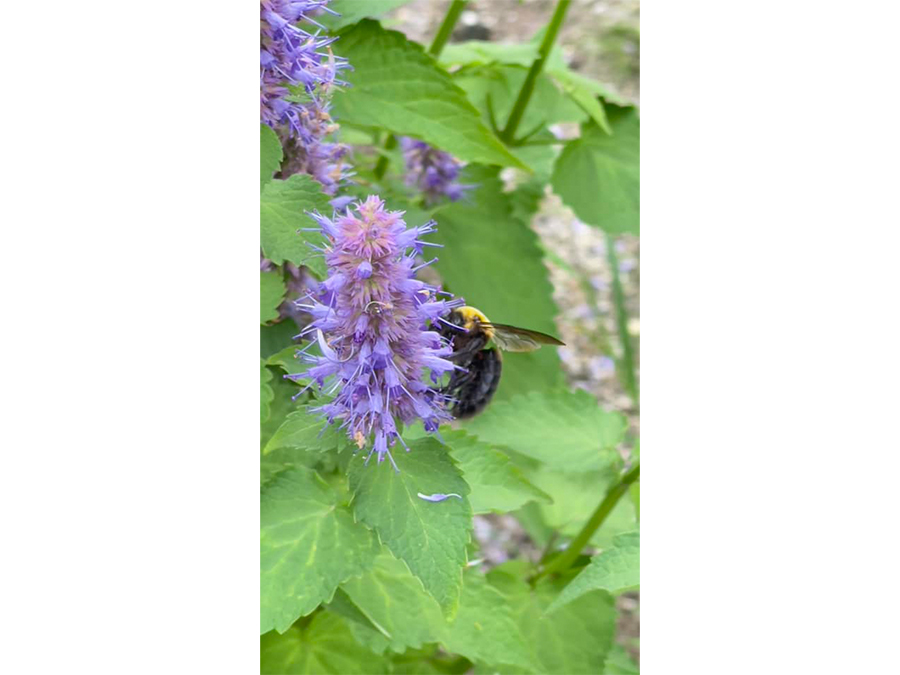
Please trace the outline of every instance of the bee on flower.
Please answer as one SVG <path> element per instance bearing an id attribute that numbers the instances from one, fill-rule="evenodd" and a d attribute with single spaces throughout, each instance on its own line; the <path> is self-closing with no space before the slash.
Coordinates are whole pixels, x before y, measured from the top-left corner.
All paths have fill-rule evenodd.
<path id="1" fill-rule="evenodd" d="M 314 318 L 304 332 L 319 345 L 321 356 L 302 354 L 311 367 L 301 373 L 285 376 L 291 379 L 309 378 L 334 399 L 314 409 L 332 423 L 340 426 L 360 449 L 372 443 L 367 460 L 375 452 L 380 463 L 387 457 L 397 469 L 389 448 L 404 442 L 398 430 L 398 423 L 409 425 L 420 420 L 428 433 L 436 432 L 440 424 L 452 419 L 447 409 L 448 398 L 437 386 L 444 375 L 460 368 L 449 360 L 453 350 L 448 339 L 440 334 L 439 325 L 451 310 L 465 303 L 415 278 L 415 272 L 435 260 L 416 266 L 416 259 L 430 243 L 421 238 L 436 230 L 434 221 L 408 228 L 399 211 L 388 211 L 379 196 L 371 196 L 331 218 L 312 213 L 327 241 L 323 251 L 329 275 L 309 297 L 310 303 L 298 305 Z"/>

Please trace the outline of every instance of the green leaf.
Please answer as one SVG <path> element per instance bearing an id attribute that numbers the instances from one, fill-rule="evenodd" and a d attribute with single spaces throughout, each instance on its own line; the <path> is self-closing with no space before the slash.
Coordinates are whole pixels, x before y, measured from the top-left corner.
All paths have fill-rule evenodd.
<path id="1" fill-rule="evenodd" d="M 306 232 L 303 228 L 315 228 L 317 223 L 304 212 L 317 211 L 329 215 L 332 210 L 327 197 L 321 190 L 321 186 L 309 176 L 304 174 L 296 174 L 285 180 L 272 180 L 264 187 L 260 200 L 260 215 L 261 243 L 264 256 L 277 264 L 281 264 L 286 260 L 298 265 L 306 265 L 321 277 L 327 273 L 324 258 L 307 244 L 321 245 L 323 238 L 318 232 Z"/>
<path id="2" fill-rule="evenodd" d="M 534 663 L 529 648 L 518 629 L 516 616 L 512 607 L 506 603 L 503 595 L 486 581 L 485 576 L 477 570 L 469 569 L 466 573 L 458 612 L 450 624 L 444 643 L 447 650 L 461 654 L 470 660 L 519 666 L 521 670 L 530 671 Z"/>
<path id="3" fill-rule="evenodd" d="M 553 189 L 581 220 L 613 234 L 628 232 L 639 235 L 640 179 L 639 156 L 639 121 L 635 109 L 609 105 L 607 113 L 614 135 L 609 136 L 593 123 L 583 125 L 581 138 L 567 144 L 557 160 L 552 177 Z"/>
<path id="4" fill-rule="evenodd" d="M 316 18 L 316 21 L 333 31 L 352 24 L 364 18 L 377 18 L 394 9 L 410 2 L 412 0 L 331 0 L 328 7 L 336 12 L 341 16 L 335 16 L 325 12 Z M 340 55 L 344 55 L 341 48 L 342 44 L 338 42 L 334 46 L 335 51 Z"/>
<path id="5" fill-rule="evenodd" d="M 514 218 L 509 195 L 503 193 L 497 169 L 470 165 L 467 169 L 467 180 L 480 186 L 466 199 L 452 204 L 438 211 L 435 216 L 439 226 L 432 240 L 445 245 L 446 251 L 435 266 L 448 289 L 482 311 L 492 320 L 552 334 L 557 333 L 554 322 L 557 311 L 552 299 L 552 289 L 535 233 L 524 223 Z M 503 371 L 495 401 L 507 399 L 514 394 L 535 389 L 553 388 L 564 384 L 557 349 L 548 346 L 531 353 L 504 354 Z"/>
<path id="6" fill-rule="evenodd" d="M 611 547 L 592 557 L 590 564 L 571 581 L 549 607 L 547 612 L 551 613 L 593 590 L 604 590 L 614 595 L 638 588 L 640 583 L 640 536 L 638 531 L 620 534 L 615 537 Z"/>
<path id="7" fill-rule="evenodd" d="M 280 141 L 274 131 L 267 125 L 261 123 L 260 150 L 260 168 L 261 190 L 267 183 L 273 179 L 273 174 L 279 170 L 283 155 L 282 147 Z"/>
<path id="8" fill-rule="evenodd" d="M 273 631 L 262 636 L 260 648 L 261 674 L 284 675 L 366 675 L 388 672 L 389 662 L 356 643 L 344 618 L 329 612 L 316 613 L 306 626 L 291 626 L 282 636 Z"/>
<path id="9" fill-rule="evenodd" d="M 282 276 L 278 271 L 260 272 L 260 323 L 263 324 L 278 318 L 278 307 L 282 302 L 286 289 Z"/>
<path id="10" fill-rule="evenodd" d="M 330 425 L 315 413 L 311 412 L 305 407 L 287 415 L 283 423 L 275 432 L 262 451 L 264 455 L 281 448 L 300 448 L 317 452 L 336 450 L 346 437 L 345 432 L 341 430 L 335 425 Z"/>
<path id="11" fill-rule="evenodd" d="M 536 673 L 594 674 L 603 672 L 604 661 L 613 643 L 616 614 L 612 598 L 604 592 L 596 591 L 574 601 L 551 616 L 545 616 L 545 611 L 564 584 L 559 581 L 541 581 L 533 590 L 521 579 L 511 574 L 502 565 L 488 573 L 488 580 L 502 595 L 513 611 L 521 635 L 530 652 L 531 670 Z M 510 664 L 492 664 L 499 673 L 520 673 L 520 669 L 509 668 Z"/>
<path id="12" fill-rule="evenodd" d="M 354 511 L 359 520 L 375 529 L 380 539 L 398 559 L 403 560 L 429 593 L 438 601 L 445 613 L 453 614 L 457 606 L 462 576 L 461 571 L 466 562 L 466 550 L 472 527 L 472 512 L 467 498 L 469 488 L 444 447 L 432 437 L 410 443 L 410 452 L 405 453 L 400 445 L 394 446 L 393 455 L 400 472 L 395 471 L 389 462 L 364 464 L 362 453 L 351 460 L 349 474 Z M 462 500 L 453 497 L 441 502 L 430 502 L 417 497 L 418 493 L 429 495 L 437 493 L 462 495 Z"/>
<path id="13" fill-rule="evenodd" d="M 530 483 L 518 468 L 514 466 L 506 455 L 460 430 L 443 433 L 445 441 L 450 448 L 452 456 L 458 461 L 466 481 L 471 489 L 469 498 L 474 514 L 493 512 L 501 513 L 516 510 L 528 501 L 540 500 L 548 503 L 552 501 L 548 495 Z"/>
<path id="14" fill-rule="evenodd" d="M 335 93 L 333 99 L 336 118 L 343 123 L 382 127 L 394 133 L 417 137 L 450 153 L 462 160 L 526 168 L 503 145 L 482 122 L 462 90 L 454 84 L 450 76 L 417 44 L 408 40 L 402 33 L 384 30 L 377 22 L 365 19 L 342 35 L 339 44 L 341 54 L 353 64 L 354 70 L 345 74 L 350 86 Z"/>
<path id="15" fill-rule="evenodd" d="M 604 468 L 619 458 L 615 449 L 625 433 L 626 422 L 622 414 L 605 411 L 599 407 L 594 397 L 583 391 L 558 390 L 554 391 L 535 391 L 514 397 L 508 401 L 496 401 L 483 413 L 468 423 L 465 428 L 484 442 L 508 447 L 521 454 L 562 470 L 577 472 Z"/>
<path id="16" fill-rule="evenodd" d="M 265 362 L 261 360 L 261 369 L 260 373 L 261 377 L 260 410 L 260 422 L 263 423 L 269 418 L 270 412 L 270 405 L 274 398 L 274 392 L 269 383 L 272 379 L 273 375 L 266 367 Z"/>
<path id="17" fill-rule="evenodd" d="M 376 539 L 370 531 L 355 522 L 349 511 L 337 504 L 337 494 L 315 472 L 305 468 L 296 467 L 278 474 L 264 486 L 261 496 L 260 514 L 261 528 L 261 633 L 274 629 L 283 632 L 298 618 L 312 612 L 320 603 L 329 601 L 338 585 L 353 576 L 361 574 L 370 567 L 379 549 Z"/>
<path id="18" fill-rule="evenodd" d="M 538 45 L 533 43 L 518 44 L 514 43 L 496 43 L 478 40 L 473 40 L 445 46 L 439 57 L 439 62 L 446 67 L 497 63 L 529 67 L 538 56 Z"/>
<path id="19" fill-rule="evenodd" d="M 586 89 L 575 86 L 566 90 L 567 95 L 581 107 L 601 129 L 608 134 L 612 134 L 612 130 L 607 119 L 604 107 L 596 95 L 592 92 Z"/>
<path id="20" fill-rule="evenodd" d="M 440 607 L 435 599 L 424 590 L 422 582 L 411 573 L 405 564 L 386 552 L 382 552 L 376 559 L 374 564 L 363 576 L 344 582 L 342 588 L 367 619 L 376 627 L 384 647 L 400 653 L 409 647 L 417 648 L 426 643 L 442 641 L 446 632 L 445 621 Z M 367 640 L 363 643 L 379 651 L 376 641 Z"/>

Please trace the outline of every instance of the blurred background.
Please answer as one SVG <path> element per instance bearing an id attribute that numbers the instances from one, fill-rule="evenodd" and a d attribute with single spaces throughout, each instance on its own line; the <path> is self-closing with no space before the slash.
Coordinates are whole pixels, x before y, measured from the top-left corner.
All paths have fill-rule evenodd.
<path id="1" fill-rule="evenodd" d="M 639 383 L 639 315 L 640 250 L 638 236 L 621 235 L 608 239 L 601 230 L 581 222 L 549 190 L 531 224 L 541 239 L 559 313 L 555 319 L 559 336 L 567 345 L 559 350 L 570 386 L 588 391 L 606 408 L 626 414 L 630 427 L 620 451 L 625 455 L 639 434 L 639 410 L 621 368 L 616 369 L 623 356 L 613 297 L 613 271 L 607 246 L 611 243 L 615 249 L 613 259 L 624 296 L 627 313 L 626 328 L 633 350 L 635 376 Z M 627 101 L 639 106 L 640 60 L 639 0 L 573 0 L 558 40 L 570 68 L 602 81 Z M 521 43 L 530 40 L 551 16 L 556 0 L 472 0 L 462 14 L 450 42 L 473 40 Z M 520 556 L 537 561 L 545 549 L 530 538 L 516 518 L 510 515 L 475 516 L 475 529 L 487 567 Z M 403 32 L 413 39 L 428 45 L 450 5 L 449 0 L 415 0 L 392 11 L 383 22 L 385 26 Z M 625 593 L 617 600 L 620 613 L 617 642 L 639 662 L 639 593 Z M 568 137 L 575 130 L 560 126 L 555 132 Z"/>

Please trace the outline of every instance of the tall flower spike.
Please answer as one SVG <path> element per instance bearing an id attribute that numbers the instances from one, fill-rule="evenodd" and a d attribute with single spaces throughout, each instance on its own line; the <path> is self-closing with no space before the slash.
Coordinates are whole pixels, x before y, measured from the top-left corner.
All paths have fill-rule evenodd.
<path id="1" fill-rule="evenodd" d="M 438 299 L 449 295 L 414 278 L 415 257 L 426 243 L 419 238 L 435 229 L 433 221 L 418 227 L 407 227 L 400 212 L 386 211 L 380 197 L 371 196 L 331 219 L 312 213 L 328 241 L 325 257 L 329 273 L 310 304 L 303 306 L 315 319 L 304 332 L 318 340 L 322 355 L 306 357 L 312 367 L 292 378 L 310 377 L 320 388 L 337 393 L 332 401 L 315 409 L 331 423 L 339 424 L 360 449 L 371 443 L 369 454 L 377 453 L 379 463 L 388 457 L 396 468 L 390 449 L 400 438 L 396 420 L 408 425 L 421 419 L 427 432 L 436 432 L 440 423 L 452 419 L 446 409 L 447 397 L 425 382 L 426 373 L 435 385 L 456 366 L 447 359 L 453 348 L 436 330 L 437 322 L 453 308 L 464 304 L 462 299 Z"/>
<path id="2" fill-rule="evenodd" d="M 426 202 L 433 205 L 445 196 L 454 201 L 459 200 L 472 185 L 464 185 L 457 182 L 462 164 L 449 154 L 433 147 L 422 141 L 406 137 L 402 137 L 401 141 L 406 167 L 406 183 L 411 187 L 415 187 L 425 195 Z"/>
<path id="3" fill-rule="evenodd" d="M 318 31 L 311 33 L 295 24 L 302 22 L 318 25 L 310 16 L 317 11 L 331 11 L 327 7 L 328 0 L 261 0 L 260 93 L 261 121 L 280 132 L 284 142 L 286 158 L 282 173 L 284 177 L 300 172 L 307 173 L 321 183 L 328 194 L 334 194 L 341 180 L 348 176 L 343 163 L 348 146 L 324 140 L 338 129 L 330 115 L 328 102 L 332 85 L 345 83 L 337 79 L 337 71 L 350 66 L 345 60 L 333 55 L 329 46 L 338 38 L 321 36 Z"/>

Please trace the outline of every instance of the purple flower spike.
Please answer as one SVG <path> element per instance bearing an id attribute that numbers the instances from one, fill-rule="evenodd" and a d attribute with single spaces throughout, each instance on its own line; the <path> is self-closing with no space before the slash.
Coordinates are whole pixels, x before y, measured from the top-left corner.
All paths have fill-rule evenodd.
<path id="1" fill-rule="evenodd" d="M 261 0 L 260 93 L 261 121 L 279 132 L 284 142 L 286 158 L 282 172 L 284 178 L 295 173 L 307 173 L 322 184 L 327 194 L 334 194 L 340 182 L 348 176 L 344 163 L 348 148 L 340 143 L 324 141 L 339 128 L 331 119 L 328 102 L 332 85 L 345 83 L 337 79 L 337 71 L 349 67 L 347 61 L 331 54 L 330 46 L 337 38 L 320 36 L 319 29 L 312 33 L 295 25 L 302 22 L 318 25 L 311 17 L 312 13 L 327 9 L 328 0 Z"/>
<path id="2" fill-rule="evenodd" d="M 460 199 L 467 190 L 475 186 L 460 184 L 456 182 L 462 164 L 449 154 L 433 147 L 422 141 L 405 137 L 401 141 L 407 170 L 406 181 L 407 185 L 415 187 L 425 195 L 426 201 L 430 204 L 437 202 L 445 195 L 452 201 Z"/>
<path id="3" fill-rule="evenodd" d="M 398 440 L 406 447 L 397 430 L 397 420 L 408 425 L 420 419 L 428 432 L 436 431 L 440 423 L 452 419 L 446 409 L 448 397 L 426 384 L 428 374 L 434 382 L 457 367 L 447 359 L 453 348 L 436 330 L 439 319 L 464 302 L 414 278 L 415 255 L 425 243 L 419 237 L 434 230 L 434 222 L 408 229 L 399 212 L 386 211 L 380 197 L 372 196 L 330 219 L 312 214 L 328 241 L 325 254 L 329 275 L 312 296 L 311 304 L 303 306 L 315 318 L 303 334 L 317 337 L 322 355 L 305 357 L 312 366 L 302 374 L 336 398 L 314 410 L 331 422 L 339 424 L 360 449 L 372 442 L 366 461 L 376 452 L 380 463 L 387 457 L 396 468 L 390 449 Z"/>

